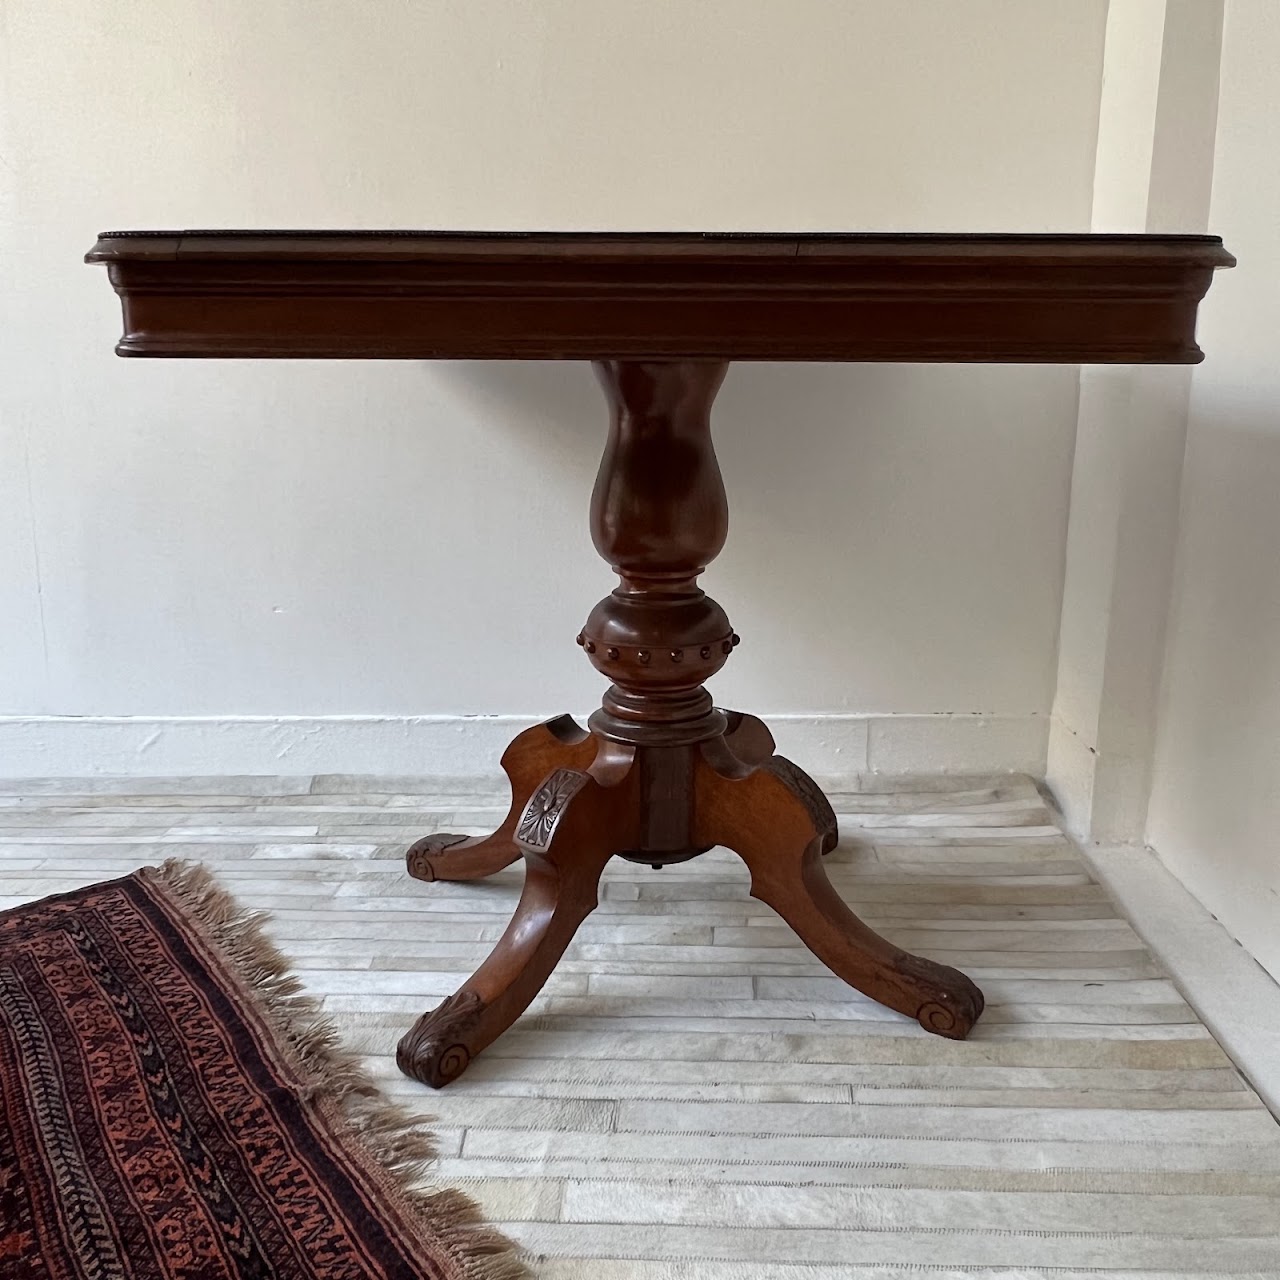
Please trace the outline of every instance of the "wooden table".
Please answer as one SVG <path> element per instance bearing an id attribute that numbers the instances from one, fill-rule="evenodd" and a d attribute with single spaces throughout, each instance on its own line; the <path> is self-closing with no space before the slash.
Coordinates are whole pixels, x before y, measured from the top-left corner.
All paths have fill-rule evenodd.
<path id="1" fill-rule="evenodd" d="M 767 726 L 750 714 L 716 708 L 705 686 L 739 644 L 724 611 L 698 587 L 699 576 L 724 545 L 728 508 L 709 429 L 710 407 L 731 360 L 1192 363 L 1202 358 L 1194 339 L 1196 310 L 1215 269 L 1234 264 L 1218 238 L 1208 236 L 611 234 L 403 232 L 194 232 L 104 233 L 86 259 L 105 264 L 124 305 L 123 356 L 591 360 L 610 406 L 610 428 L 590 507 L 593 543 L 621 581 L 591 613 L 576 640 L 610 685 L 586 729 L 564 716 L 518 735 L 501 760 L 513 788 L 510 814 L 490 838 L 429 835 L 408 850 L 408 870 L 423 881 L 486 877 L 523 856 L 527 876 L 516 914 L 491 955 L 458 992 L 419 1019 L 398 1045 L 400 1069 L 436 1087 L 447 1083 L 526 1010 L 597 900 L 598 879 L 613 855 L 661 868 L 724 844 L 750 868 L 752 894 L 776 909 L 811 950 L 845 981 L 943 1037 L 964 1038 L 983 1009 L 983 994 L 962 972 L 897 949 L 864 925 L 832 889 L 821 859 L 838 841 L 834 814 L 818 787 L 798 766 L 776 755 Z"/>

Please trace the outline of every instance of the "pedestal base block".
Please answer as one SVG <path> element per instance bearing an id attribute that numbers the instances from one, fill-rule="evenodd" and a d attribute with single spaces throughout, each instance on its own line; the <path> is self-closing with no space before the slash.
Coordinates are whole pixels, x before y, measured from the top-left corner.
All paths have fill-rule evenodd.
<path id="1" fill-rule="evenodd" d="M 751 873 L 751 895 L 773 907 L 809 948 L 846 982 L 939 1035 L 963 1039 L 983 1010 L 983 994 L 964 974 L 896 948 L 862 923 L 830 885 L 821 858 L 836 842 L 834 814 L 815 783 L 791 761 L 761 751 L 773 741 L 756 718 L 728 712 L 733 731 L 703 743 L 677 749 L 624 746 L 583 733 L 566 717 L 528 731 L 513 741 L 502 761 L 514 787 L 511 812 L 499 832 L 483 841 L 441 834 L 416 843 L 407 854 L 412 875 L 437 880 L 472 880 L 524 856 L 527 876 L 516 913 L 490 957 L 456 994 L 420 1018 L 399 1044 L 396 1059 L 403 1072 L 437 1088 L 456 1078 L 476 1055 L 514 1022 L 538 994 L 580 925 L 597 905 L 599 878 L 612 855 L 657 866 L 685 860 L 720 844 L 739 853 Z M 693 843 L 682 848 L 648 847 L 645 834 L 687 827 Z M 537 786 L 526 785 L 536 767 L 547 769 Z M 688 804 L 670 818 L 682 795 Z"/>

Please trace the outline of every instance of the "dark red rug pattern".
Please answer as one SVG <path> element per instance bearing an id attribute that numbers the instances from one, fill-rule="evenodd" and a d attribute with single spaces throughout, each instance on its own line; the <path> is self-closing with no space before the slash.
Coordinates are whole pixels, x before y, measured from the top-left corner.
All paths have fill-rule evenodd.
<path id="1" fill-rule="evenodd" d="M 429 1153 L 429 1140 L 392 1111 L 335 1047 L 336 1038 L 304 1000 L 255 920 L 245 916 L 200 868 L 168 865 L 0 913 L 0 1276 L 7 1280 L 502 1280 L 522 1273 L 505 1240 L 480 1225 L 474 1207 L 456 1191 L 406 1192 L 406 1178 Z"/>

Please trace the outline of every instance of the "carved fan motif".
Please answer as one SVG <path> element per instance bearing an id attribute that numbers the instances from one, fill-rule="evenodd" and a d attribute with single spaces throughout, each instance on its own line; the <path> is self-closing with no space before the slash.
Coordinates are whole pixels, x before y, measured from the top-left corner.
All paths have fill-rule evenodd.
<path id="1" fill-rule="evenodd" d="M 531 797 L 522 814 L 516 830 L 516 841 L 523 845 L 539 851 L 548 849 L 558 819 L 570 800 L 586 783 L 589 775 L 573 769 L 558 769 L 549 775 Z"/>

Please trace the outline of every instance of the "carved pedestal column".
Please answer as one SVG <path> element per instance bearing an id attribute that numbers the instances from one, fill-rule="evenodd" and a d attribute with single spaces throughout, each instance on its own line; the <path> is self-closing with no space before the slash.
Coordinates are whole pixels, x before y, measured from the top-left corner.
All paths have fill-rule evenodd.
<path id="1" fill-rule="evenodd" d="M 710 433 L 710 405 L 728 370 L 725 362 L 653 363 L 597 362 L 595 367 L 611 406 L 610 432 L 590 505 L 593 545 L 619 576 L 621 584 L 592 611 L 578 639 L 596 668 L 613 682 L 589 725 L 603 737 L 638 746 L 686 746 L 723 733 L 727 724 L 702 684 L 722 667 L 737 640 L 723 609 L 699 588 L 697 578 L 724 546 L 728 524 L 727 501 Z"/>
<path id="2" fill-rule="evenodd" d="M 691 857 L 704 850 L 693 843 L 693 746 L 726 733 L 727 715 L 716 709 L 703 683 L 721 669 L 737 641 L 724 610 L 698 587 L 698 577 L 724 546 L 728 524 L 727 501 L 710 433 L 710 407 L 728 369 L 724 362 L 610 362 L 594 365 L 612 411 L 609 434 L 592 497 L 591 528 L 595 548 L 620 577 L 619 586 L 593 609 L 577 640 L 595 667 L 612 682 L 588 724 L 597 737 L 634 752 L 642 800 L 638 848 L 617 850 L 622 855 L 657 866 Z"/>

